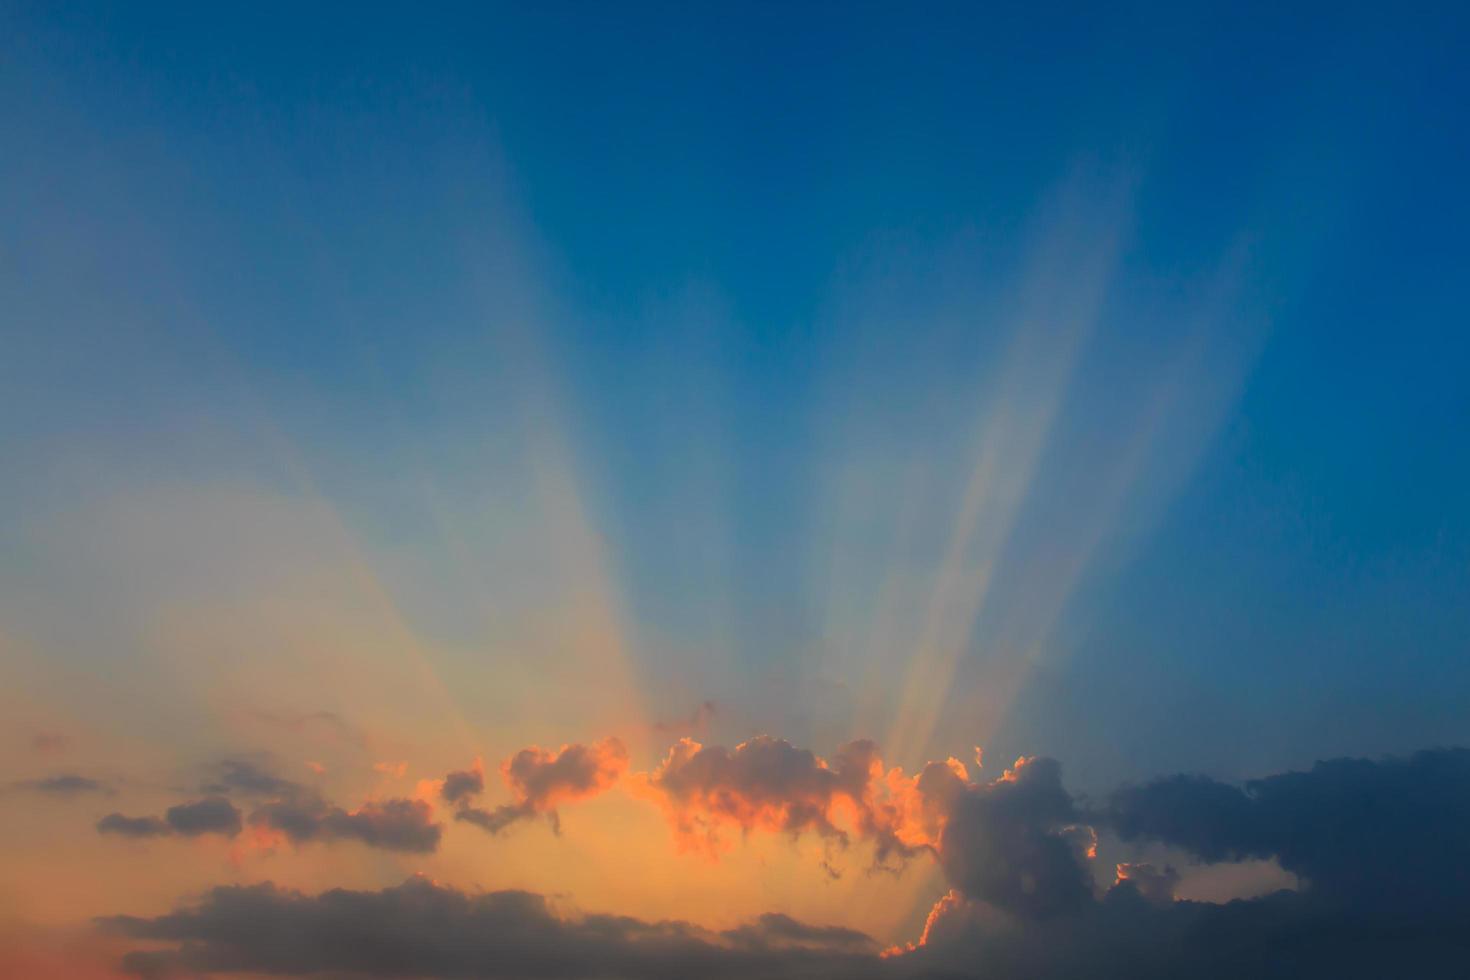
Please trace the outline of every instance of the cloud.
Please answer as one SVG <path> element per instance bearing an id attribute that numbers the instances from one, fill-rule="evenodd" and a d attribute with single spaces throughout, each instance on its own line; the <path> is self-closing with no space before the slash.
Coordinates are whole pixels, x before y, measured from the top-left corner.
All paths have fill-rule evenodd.
<path id="1" fill-rule="evenodd" d="M 497 833 L 519 821 L 544 815 L 559 833 L 558 806 L 594 797 L 615 785 L 628 769 L 628 753 L 623 743 L 614 736 L 589 745 L 576 744 L 564 745 L 556 753 L 533 745 L 521 750 L 501 763 L 500 772 L 515 801 L 491 810 L 466 805 L 473 793 L 467 793 L 470 779 L 455 780 L 456 798 L 461 804 L 455 819 L 474 824 L 492 833 Z M 447 792 L 456 776 L 465 777 L 466 773 L 452 773 L 446 778 L 443 792 Z"/>
<path id="2" fill-rule="evenodd" d="M 422 800 L 394 799 L 367 802 L 356 811 L 349 812 L 316 797 L 271 802 L 258 808 L 249 817 L 250 826 L 281 834 L 294 844 L 321 841 L 355 840 L 372 847 L 399 852 L 428 853 L 437 850 L 443 827 L 433 822 L 433 809 Z"/>
<path id="3" fill-rule="evenodd" d="M 274 775 L 244 761 L 226 760 L 218 764 L 219 780 L 204 786 L 215 795 L 169 808 L 163 817 L 129 817 L 114 813 L 98 822 L 98 832 L 138 838 L 213 833 L 234 837 L 246 824 L 260 832 L 256 838 L 268 841 L 273 835 L 295 844 L 352 840 L 384 850 L 425 854 L 437 850 L 443 828 L 433 820 L 433 807 L 421 800 L 394 798 L 367 802 L 353 812 L 325 800 L 316 790 Z M 264 799 L 245 816 L 227 797 L 217 794 L 227 792 Z"/>
<path id="4" fill-rule="evenodd" d="M 1160 869 L 1149 863 L 1117 863 L 1116 869 L 1115 887 L 1130 887 L 1143 899 L 1156 904 L 1165 905 L 1173 901 L 1180 877 L 1176 870 L 1170 865 Z"/>
<path id="5" fill-rule="evenodd" d="M 232 792 L 250 796 L 269 797 L 293 796 L 307 790 L 301 784 L 274 775 L 247 761 L 235 759 L 224 759 L 216 765 L 219 774 L 217 782 L 207 783 L 202 787 L 203 791 L 223 794 Z"/>
<path id="6" fill-rule="evenodd" d="M 229 837 L 237 836 L 242 827 L 240 812 L 224 797 L 209 797 L 170 807 L 162 818 L 152 816 L 140 817 L 129 817 L 119 813 L 112 813 L 102 818 L 96 825 L 98 833 L 137 838 L 163 837 L 176 835 L 190 837 L 213 834 Z"/>
<path id="7" fill-rule="evenodd" d="M 1152 840 L 1179 847 L 1208 862 L 1275 857 L 1283 868 L 1300 876 L 1311 891 L 1342 901 L 1401 907 L 1448 903 L 1470 908 L 1470 836 L 1470 750 L 1461 748 L 1423 751 L 1406 758 L 1328 760 L 1307 771 L 1278 774 L 1236 787 L 1198 776 L 1176 776 L 1117 791 L 1103 817 L 1124 840 Z"/>
<path id="8" fill-rule="evenodd" d="M 779 738 L 761 735 L 730 748 L 703 745 L 689 738 L 678 740 L 655 770 L 632 777 L 632 791 L 661 805 L 680 848 L 713 856 L 728 845 L 730 832 L 816 833 L 844 847 L 853 837 L 873 841 L 879 863 L 893 855 L 903 858 L 934 847 L 947 810 L 944 800 L 969 782 L 965 767 L 954 759 L 926 767 L 918 776 L 909 778 L 897 769 L 885 773 L 877 745 L 864 739 L 841 746 L 829 761 Z"/>
<path id="9" fill-rule="evenodd" d="M 444 779 L 440 791 L 442 797 L 447 803 L 456 804 L 467 801 L 484 791 L 483 762 L 477 758 L 475 764 L 468 770 L 449 772 Z"/>
<path id="10" fill-rule="evenodd" d="M 104 925 L 139 942 L 169 945 L 132 952 L 125 965 L 138 974 L 250 972 L 274 975 L 591 978 L 725 977 L 1058 980 L 1065 978 L 1166 978 L 1456 976 L 1463 972 L 1470 903 L 1462 878 L 1470 789 L 1465 750 L 1439 750 L 1400 760 L 1337 760 L 1234 787 L 1195 777 L 1176 777 L 1118 791 L 1101 811 L 1087 811 L 1066 792 L 1055 760 L 1027 758 L 989 783 L 970 783 L 958 762 L 932 763 L 913 777 L 883 772 L 872 743 L 855 743 L 826 760 L 774 739 L 761 739 L 724 751 L 681 742 L 642 789 L 698 806 L 699 817 L 789 832 L 892 834 L 901 841 L 937 827 L 937 842 L 915 849 L 935 854 L 952 890 L 933 907 L 919 942 L 877 956 L 868 937 L 840 926 L 811 926 L 774 912 L 721 933 L 678 922 L 651 923 L 620 916 L 564 916 L 534 893 L 504 892 L 471 895 L 418 880 L 379 892 L 335 891 L 312 897 L 266 885 L 215 889 L 194 905 L 155 919 L 112 918 Z M 1309 887 L 1221 904 L 1177 900 L 1175 870 L 1125 861 L 1106 890 L 1096 886 L 1089 870 L 1095 838 L 1088 821 L 1098 821 L 1130 840 L 1158 840 L 1225 860 L 1269 853 L 1302 875 Z M 525 801 L 559 799 L 562 781 L 516 783 Z M 145 818 L 112 829 L 140 837 L 164 831 Z M 567 751 L 529 756 L 545 765 Z M 332 817 L 315 812 L 314 826 L 331 825 Z M 584 793 L 602 782 L 577 781 Z"/>
<path id="11" fill-rule="evenodd" d="M 47 795 L 68 796 L 91 793 L 95 793 L 111 795 L 114 791 L 109 787 L 94 779 L 74 774 L 61 774 L 38 779 L 18 781 L 12 784 L 13 789 L 42 793 Z"/>
<path id="12" fill-rule="evenodd" d="M 1092 899 L 1090 872 L 1086 865 L 1087 844 L 1091 842 L 1091 829 L 1081 827 L 1072 799 L 1061 786 L 1060 766 L 1052 759 L 1022 759 L 1002 777 L 982 786 L 967 788 L 953 799 L 939 847 L 940 863 L 949 882 L 965 896 L 1020 915 L 1038 919 L 1077 911 Z"/>
<path id="13" fill-rule="evenodd" d="M 165 812 L 165 820 L 175 831 L 186 836 L 195 836 L 206 833 L 215 833 L 227 836 L 233 836 L 239 833 L 242 827 L 240 811 L 226 799 L 221 797 L 211 797 L 171 807 Z"/>
<path id="14" fill-rule="evenodd" d="M 104 930 L 142 941 L 170 944 L 171 948 L 135 951 L 125 956 L 124 968 L 138 975 L 250 973 L 293 976 L 323 974 L 366 977 L 448 977 L 634 980 L 683 980 L 688 977 L 735 978 L 861 977 L 875 974 L 880 962 L 867 953 L 872 941 L 850 929 L 811 927 L 782 916 L 766 916 L 745 927 L 718 934 L 678 921 L 651 922 L 615 915 L 562 916 L 539 894 L 516 891 L 469 894 L 417 879 L 377 892 L 332 890 L 313 897 L 267 884 L 213 889 L 196 904 L 153 919 L 122 916 L 98 920 Z"/>
<path id="15" fill-rule="evenodd" d="M 133 838 L 146 838 L 168 836 L 174 833 L 173 828 L 161 818 L 155 816 L 131 817 L 115 812 L 100 819 L 96 825 L 97 832 L 104 834 L 111 834 Z"/>

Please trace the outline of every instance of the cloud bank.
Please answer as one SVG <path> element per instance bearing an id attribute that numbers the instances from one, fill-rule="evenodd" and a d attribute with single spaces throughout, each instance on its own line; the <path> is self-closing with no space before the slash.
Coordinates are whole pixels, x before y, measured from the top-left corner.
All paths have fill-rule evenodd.
<path id="1" fill-rule="evenodd" d="M 622 978 L 690 977 L 861 978 L 1164 978 L 1461 976 L 1470 951 L 1470 842 L 1470 749 L 1433 750 L 1402 759 L 1332 761 L 1236 786 L 1186 774 L 1121 788 L 1097 807 L 1083 806 L 1066 791 L 1055 759 L 1022 759 L 994 780 L 972 783 L 955 760 L 928 765 L 916 777 L 883 770 L 872 743 L 853 743 L 826 760 L 777 739 L 761 738 L 727 750 L 682 740 L 653 772 L 627 776 L 637 792 L 651 794 L 701 842 L 713 831 L 812 833 L 833 840 L 857 837 L 935 856 L 949 886 L 915 943 L 879 952 L 868 937 L 841 926 L 812 926 L 775 912 L 725 932 L 622 916 L 561 914 L 547 898 L 524 892 L 469 894 L 418 880 L 377 892 L 330 891 L 314 897 L 265 885 L 217 889 L 168 916 L 105 919 L 106 929 L 154 946 L 131 953 L 124 965 L 139 976 L 256 972 L 282 976 Z M 1301 877 L 1302 889 L 1221 904 L 1176 900 L 1177 871 L 1144 862 L 1121 863 L 1103 885 L 1094 870 L 1098 833 L 1127 842 L 1165 843 L 1207 863 L 1271 857 Z M 623 771 L 627 755 L 600 744 L 515 755 L 501 770 L 524 803 L 545 807 L 602 790 Z M 136 834 L 179 833 L 173 809 L 166 819 L 133 827 Z"/>

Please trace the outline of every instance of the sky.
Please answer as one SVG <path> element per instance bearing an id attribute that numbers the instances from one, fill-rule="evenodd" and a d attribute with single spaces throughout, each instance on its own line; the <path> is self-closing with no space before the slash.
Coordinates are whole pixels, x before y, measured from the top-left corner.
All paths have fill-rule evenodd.
<path id="1" fill-rule="evenodd" d="M 869 977 L 1450 975 L 1466 953 L 1470 727 L 1470 329 L 1465 310 L 1470 16 L 1456 5 L 539 4 L 327 7 L 4 2 L 0 15 L 0 973 L 20 976 Z"/>

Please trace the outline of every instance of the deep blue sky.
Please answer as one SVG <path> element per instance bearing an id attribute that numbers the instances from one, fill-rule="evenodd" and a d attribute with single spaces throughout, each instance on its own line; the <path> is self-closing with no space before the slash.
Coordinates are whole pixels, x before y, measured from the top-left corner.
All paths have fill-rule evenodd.
<path id="1" fill-rule="evenodd" d="M 417 633 L 459 650 L 525 595 L 477 592 L 456 570 L 464 555 L 512 580 L 521 566 L 470 513 L 511 524 L 535 496 L 523 473 L 552 437 L 605 552 L 644 684 L 659 698 L 712 697 L 732 704 L 730 737 L 764 725 L 825 744 L 897 709 L 871 690 L 901 691 L 919 630 L 875 624 L 886 600 L 900 623 L 923 620 L 987 437 L 1003 474 L 1026 476 L 1011 511 L 988 501 L 962 561 L 992 568 L 932 737 L 954 752 L 980 727 L 999 751 L 1055 754 L 1086 784 L 1180 768 L 1236 777 L 1331 756 L 1470 740 L 1470 366 L 1466 16 L 1456 5 L 1016 6 L 763 5 L 711 15 L 702 4 L 302 10 L 292 6 L 7 5 L 0 26 L 0 440 L 0 562 L 13 589 L 86 593 L 34 529 L 113 491 L 158 481 L 237 481 L 322 494 L 361 539 Z M 22 603 L 6 609 L 11 630 L 36 638 L 68 636 Z M 1002 711 L 973 692 L 1026 663 Z"/>

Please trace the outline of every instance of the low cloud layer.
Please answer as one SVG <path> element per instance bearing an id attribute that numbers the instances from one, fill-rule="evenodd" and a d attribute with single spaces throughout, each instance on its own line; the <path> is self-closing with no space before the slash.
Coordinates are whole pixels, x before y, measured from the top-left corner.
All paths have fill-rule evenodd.
<path id="1" fill-rule="evenodd" d="M 216 889 L 195 905 L 156 919 L 109 918 L 107 929 L 164 946 L 131 953 L 125 965 L 139 975 L 255 972 L 285 976 L 618 978 L 623 977 L 961 978 L 1000 979 L 1460 976 L 1470 950 L 1470 890 L 1462 873 L 1470 864 L 1470 751 L 1437 750 L 1398 760 L 1337 760 L 1235 786 L 1190 775 L 1120 789 L 1097 809 L 1083 806 L 1066 791 L 1058 762 L 1024 758 L 993 780 L 972 782 L 958 762 L 933 763 L 912 778 L 883 768 L 872 743 L 852 743 L 827 760 L 777 739 L 754 739 L 731 750 L 682 740 L 655 770 L 626 777 L 636 793 L 651 794 L 696 841 L 730 828 L 870 841 L 935 856 L 950 888 L 914 943 L 878 954 L 867 936 L 840 926 L 811 926 L 775 912 L 725 932 L 617 916 L 567 916 L 537 895 L 507 891 L 473 896 L 418 880 L 379 892 L 332 891 L 313 897 L 266 886 Z M 1220 905 L 1176 899 L 1177 870 L 1140 861 L 1119 864 L 1101 885 L 1095 864 L 1098 832 L 1127 841 L 1166 843 L 1208 862 L 1272 858 L 1301 877 L 1303 888 Z M 601 791 L 622 773 L 627 754 L 600 744 L 512 756 L 501 771 L 522 803 L 549 807 Z M 117 833 L 181 833 L 170 819 L 144 818 Z M 311 825 L 346 837 L 370 833 L 336 828 L 340 816 L 314 813 Z M 474 781 L 467 769 L 446 795 L 463 804 Z"/>
<path id="2" fill-rule="evenodd" d="M 279 975 L 329 974 L 366 977 L 589 978 L 644 980 L 706 978 L 792 978 L 830 975 L 837 967 L 854 979 L 877 971 L 870 939 L 849 929 L 812 927 L 783 916 L 768 916 L 727 933 L 711 932 L 681 921 L 649 922 L 623 916 L 562 916 L 540 895 L 515 890 L 469 895 L 419 879 L 377 892 L 333 890 L 314 897 L 268 885 L 213 889 L 197 904 L 158 918 L 113 917 L 99 922 L 104 929 L 135 939 L 171 943 L 174 948 L 128 953 L 123 968 L 142 976 L 250 972 Z"/>

